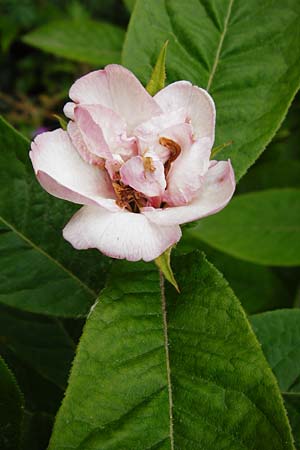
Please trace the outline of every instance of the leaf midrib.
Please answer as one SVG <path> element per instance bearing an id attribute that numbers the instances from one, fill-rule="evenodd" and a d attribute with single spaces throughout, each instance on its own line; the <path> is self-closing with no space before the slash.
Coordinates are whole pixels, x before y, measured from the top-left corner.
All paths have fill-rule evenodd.
<path id="1" fill-rule="evenodd" d="M 170 365 L 169 344 L 168 333 L 167 312 L 166 299 L 165 295 L 164 276 L 161 271 L 159 271 L 160 279 L 161 302 L 162 310 L 163 325 L 164 337 L 164 344 L 166 360 L 167 384 L 168 388 L 169 410 L 169 418 L 170 422 L 169 429 L 171 450 L 174 450 L 174 440 L 173 417 L 173 398 L 171 380 L 171 369 Z"/>
<path id="2" fill-rule="evenodd" d="M 224 21 L 223 30 L 220 36 L 220 38 L 216 53 L 215 58 L 213 65 L 212 70 L 209 77 L 206 90 L 209 91 L 216 72 L 216 70 L 220 60 L 220 56 L 224 41 L 224 39 L 228 29 L 228 25 L 231 13 L 234 0 L 229 0 L 229 2 L 227 12 Z"/>
<path id="3" fill-rule="evenodd" d="M 0 215 L 0 219 L 6 227 L 7 227 L 21 239 L 25 242 L 36 251 L 38 252 L 51 261 L 51 263 L 56 265 L 62 270 L 71 278 L 74 280 L 85 290 L 92 296 L 95 298 L 98 294 L 93 290 L 81 280 L 73 273 L 64 266 L 57 260 L 28 238 L 20 231 L 15 228 L 12 224 L 7 221 Z"/>

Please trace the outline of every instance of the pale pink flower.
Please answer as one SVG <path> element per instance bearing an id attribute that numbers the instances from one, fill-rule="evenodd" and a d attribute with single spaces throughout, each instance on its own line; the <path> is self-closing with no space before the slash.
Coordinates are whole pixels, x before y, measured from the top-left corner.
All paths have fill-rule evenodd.
<path id="1" fill-rule="evenodd" d="M 131 261 L 141 260 L 149 261 L 158 257 L 169 247 L 178 242 L 181 236 L 180 224 L 196 220 L 215 213 L 224 208 L 232 196 L 235 188 L 234 174 L 230 161 L 210 161 L 210 154 L 214 140 L 215 118 L 214 102 L 208 93 L 186 81 L 175 82 L 151 97 L 133 74 L 120 65 L 109 65 L 105 69 L 92 72 L 77 80 L 70 89 L 71 102 L 65 104 L 64 113 L 70 120 L 66 131 L 60 129 L 38 135 L 32 144 L 30 155 L 37 178 L 44 189 L 54 196 L 84 205 L 71 219 L 62 232 L 64 236 L 76 249 L 96 248 L 105 254 L 115 258 L 125 258 Z"/>

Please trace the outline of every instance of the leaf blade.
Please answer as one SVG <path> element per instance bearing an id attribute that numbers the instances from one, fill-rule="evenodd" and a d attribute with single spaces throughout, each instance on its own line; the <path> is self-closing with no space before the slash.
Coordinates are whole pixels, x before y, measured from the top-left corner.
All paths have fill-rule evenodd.
<path id="1" fill-rule="evenodd" d="M 49 23 L 29 33 L 23 37 L 23 41 L 28 44 L 47 52 L 73 60 L 88 63 L 99 66 L 103 66 L 110 63 L 116 63 L 120 62 L 122 45 L 125 34 L 124 30 L 118 26 L 103 22 L 97 22 L 86 18 L 79 21 L 67 20 L 62 20 Z"/>
<path id="2" fill-rule="evenodd" d="M 244 4 L 233 0 L 208 2 L 192 0 L 187 5 L 177 0 L 160 2 L 152 9 L 150 0 L 139 0 L 136 4 L 130 23 L 123 53 L 123 63 L 137 74 L 146 83 L 161 42 L 169 39 L 167 70 L 168 82 L 174 82 L 184 78 L 201 87 L 208 88 L 215 101 L 217 113 L 216 146 L 232 140 L 234 145 L 218 153 L 218 159 L 231 159 L 238 180 L 242 177 L 269 143 L 282 121 L 300 84 L 299 63 L 300 51 L 292 53 L 292 41 L 299 37 L 299 4 L 296 0 L 272 2 L 252 0 Z M 285 28 L 280 26 L 284 19 Z M 269 85 L 275 86 L 270 92 Z"/>
<path id="3" fill-rule="evenodd" d="M 273 189 L 240 195 L 235 197 L 224 210 L 216 215 L 201 220 L 193 227 L 186 232 L 195 239 L 199 239 L 217 249 L 243 260 L 259 264 L 274 266 L 294 266 L 300 264 L 300 189 L 286 188 L 284 189 Z"/>
<path id="4" fill-rule="evenodd" d="M 131 449 L 138 444 L 140 449 L 157 448 L 172 449 L 172 428 L 174 432 L 174 448 L 187 449 L 224 449 L 238 450 L 249 448 L 260 450 L 293 449 L 292 438 L 277 385 L 238 302 L 222 277 L 202 256 L 195 254 L 178 259 L 176 275 L 182 288 L 182 294 L 177 294 L 171 286 L 166 289 L 166 312 L 172 401 L 170 401 L 170 385 L 168 381 L 166 342 L 158 276 L 152 265 L 139 264 L 135 265 L 117 264 L 109 284 L 103 292 L 86 325 L 73 368 L 66 396 L 57 418 L 50 444 L 49 450 L 66 450 L 70 445 L 76 448 Z M 173 416 L 173 429 L 169 424 Z M 83 426 L 79 423 L 89 423 L 88 427 Z"/>

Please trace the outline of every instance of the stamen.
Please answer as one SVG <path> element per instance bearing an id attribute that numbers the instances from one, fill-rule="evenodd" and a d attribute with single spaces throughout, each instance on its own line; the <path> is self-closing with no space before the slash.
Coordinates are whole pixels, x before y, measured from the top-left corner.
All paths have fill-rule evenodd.
<path id="1" fill-rule="evenodd" d="M 170 155 L 164 166 L 165 174 L 166 177 L 171 167 L 172 162 L 174 162 L 180 154 L 181 152 L 181 148 L 179 144 L 169 138 L 161 137 L 159 140 L 160 145 L 164 146 L 165 147 L 170 151 Z"/>
<path id="2" fill-rule="evenodd" d="M 144 207 L 147 203 L 147 199 L 141 192 L 135 191 L 132 187 L 124 185 L 121 181 L 113 181 L 112 184 L 114 190 L 117 198 L 116 203 L 119 207 L 124 208 L 131 212 L 138 213 L 140 212 L 140 208 Z"/>
<path id="3" fill-rule="evenodd" d="M 145 171 L 154 172 L 156 169 L 153 164 L 153 161 L 151 157 L 144 157 L 143 155 L 143 163 Z"/>

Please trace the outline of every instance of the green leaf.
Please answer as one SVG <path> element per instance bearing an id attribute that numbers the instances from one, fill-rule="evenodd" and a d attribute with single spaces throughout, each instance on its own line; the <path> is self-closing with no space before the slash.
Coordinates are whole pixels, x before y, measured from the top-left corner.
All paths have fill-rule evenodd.
<path id="1" fill-rule="evenodd" d="M 0 311 L 0 321 L 1 337 L 0 346 L 1 354 L 5 353 L 7 361 L 13 360 L 17 360 L 26 366 L 31 368 L 42 377 L 54 384 L 62 390 L 65 389 L 69 371 L 74 355 L 75 345 L 64 329 L 60 321 L 19 311 L 1 306 Z M 9 365 L 13 368 L 13 361 Z"/>
<path id="2" fill-rule="evenodd" d="M 117 26 L 109 23 L 93 21 L 85 18 L 81 20 L 63 20 L 51 22 L 31 32 L 23 37 L 23 41 L 28 44 L 40 49 L 72 60 L 89 63 L 98 66 L 103 66 L 110 63 L 120 63 L 122 45 L 125 34 L 124 30 Z"/>
<path id="3" fill-rule="evenodd" d="M 173 273 L 171 266 L 171 257 L 172 247 L 170 247 L 161 255 L 157 258 L 155 259 L 155 263 L 161 272 L 164 277 L 173 285 L 178 292 L 180 292 L 179 288 Z"/>
<path id="4" fill-rule="evenodd" d="M 294 160 L 288 160 L 286 161 L 275 161 L 265 162 L 254 166 L 241 181 L 238 186 L 238 193 L 251 192 L 274 188 L 287 188 L 291 187 L 296 188 L 300 188 L 300 161 Z"/>
<path id="5" fill-rule="evenodd" d="M 58 414 L 48 450 L 86 449 L 117 450 L 158 448 L 163 449 L 198 450 L 245 449 L 266 450 L 293 449 L 292 439 L 278 388 L 240 305 L 220 273 L 198 253 L 178 258 L 175 272 L 182 292 L 178 295 L 172 286 L 160 290 L 159 275 L 152 264 L 116 264 L 109 283 L 89 317 L 77 352 L 65 398 Z"/>
<path id="6" fill-rule="evenodd" d="M 300 434 L 299 430 L 300 418 L 300 310 L 296 309 L 287 309 L 263 313 L 251 317 L 251 322 L 254 330 L 261 344 L 265 355 L 273 371 L 276 376 L 280 387 L 283 392 L 285 403 L 294 433 L 294 437 L 298 448 L 300 448 Z"/>
<path id="7" fill-rule="evenodd" d="M 167 68 L 168 83 L 182 79 L 188 80 L 210 92 L 215 101 L 217 113 L 216 146 L 232 140 L 234 145 L 220 151 L 217 158 L 223 160 L 231 157 L 237 180 L 241 178 L 265 148 L 279 127 L 300 84 L 300 73 L 299 69 L 300 47 L 294 44 L 300 40 L 300 2 L 296 0 L 249 0 L 245 2 L 230 0 L 191 0 L 185 3 L 181 0 L 157 1 L 154 8 L 152 0 L 138 0 L 131 18 L 123 54 L 123 63 L 134 72 L 145 84 L 149 78 L 162 42 L 169 40 Z"/>
<path id="8" fill-rule="evenodd" d="M 251 322 L 255 332 L 262 346 L 263 351 L 273 371 L 277 378 L 280 387 L 283 392 L 295 390 L 295 385 L 300 379 L 300 310 L 296 309 L 287 309 L 268 312 L 256 315 L 251 317 Z"/>
<path id="9" fill-rule="evenodd" d="M 163 89 L 165 85 L 166 75 L 166 71 L 165 67 L 166 61 L 166 55 L 167 51 L 168 41 L 166 41 L 162 47 L 158 57 L 150 79 L 146 87 L 146 89 L 152 97 L 153 96 L 160 90 Z"/>
<path id="10" fill-rule="evenodd" d="M 189 236 L 189 229 L 184 229 L 183 237 L 176 248 L 176 253 L 181 252 L 187 253 L 193 250 L 197 247 L 205 253 L 209 260 L 223 274 L 245 309 L 248 314 L 253 314 L 281 307 L 286 307 L 293 304 L 294 299 L 293 297 L 294 293 L 287 290 L 284 284 L 279 277 L 271 268 L 255 264 L 240 260 L 218 251 L 207 245 L 202 242 L 196 241 Z"/>
<path id="11" fill-rule="evenodd" d="M 53 417 L 48 414 L 44 413 L 32 413 L 25 411 L 23 422 L 22 443 L 21 450 L 42 450 L 46 449 L 48 445 L 51 432 L 53 425 Z"/>
<path id="12" fill-rule="evenodd" d="M 57 200 L 42 190 L 35 178 L 28 155 L 29 142 L 0 117 L 0 166 L 1 170 L 0 187 L 0 267 L 1 274 L 0 293 L 0 303 L 19 308 L 28 311 L 51 315 L 68 316 L 80 316 L 87 313 L 104 281 L 108 258 L 103 257 L 97 251 L 78 252 L 62 239 L 62 229 L 78 207 L 61 200 Z"/>
<path id="13" fill-rule="evenodd" d="M 0 446 L 1 450 L 17 450 L 20 444 L 21 428 L 21 424 L 23 416 L 23 398 L 20 390 L 13 375 L 5 363 L 2 357 L 0 355 Z"/>
<path id="14" fill-rule="evenodd" d="M 296 446 L 297 450 L 299 450 L 300 448 L 300 426 L 299 428 L 300 420 L 300 394 L 289 393 L 285 393 L 283 396 L 285 401 L 285 406 L 287 410 L 290 423 L 292 428 Z"/>
<path id="15" fill-rule="evenodd" d="M 136 1 L 137 0 L 124 0 L 125 5 L 129 12 L 132 12 L 134 8 Z"/>
<path id="16" fill-rule="evenodd" d="M 300 189 L 283 189 L 279 190 L 275 189 L 240 195 L 234 198 L 223 211 L 200 221 L 193 227 L 188 230 L 189 236 L 195 240 L 202 240 L 215 248 L 238 258 L 255 263 L 274 266 L 292 266 L 300 264 Z"/>

